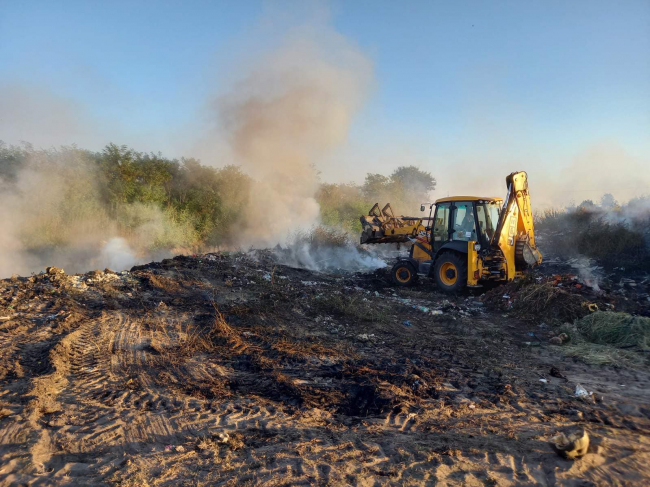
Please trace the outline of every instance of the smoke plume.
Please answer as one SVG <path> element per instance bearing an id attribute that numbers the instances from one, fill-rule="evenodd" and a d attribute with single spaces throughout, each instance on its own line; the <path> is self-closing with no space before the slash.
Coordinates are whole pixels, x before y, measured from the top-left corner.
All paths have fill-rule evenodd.
<path id="1" fill-rule="evenodd" d="M 42 270 L 47 266 L 61 267 L 71 273 L 106 267 L 121 270 L 138 263 L 169 255 L 171 249 L 182 244 L 177 223 L 171 222 L 157 206 L 138 204 L 125 204 L 110 210 L 101 198 L 103 182 L 89 153 L 72 147 L 64 147 L 58 150 L 35 150 L 28 146 L 22 149 L 7 148 L 0 143 L 3 164 L 0 173 L 0 219 L 4 228 L 0 235 L 0 278 L 9 276 L 15 273 L 24 275 Z"/>
<path id="2" fill-rule="evenodd" d="M 245 74 L 229 93 L 219 99 L 217 104 L 219 117 L 238 163 L 248 170 L 255 181 L 250 191 L 250 203 L 244 218 L 239 242 L 243 245 L 266 246 L 285 242 L 290 232 L 316 224 L 319 219 L 319 206 L 315 198 L 319 183 L 316 165 L 321 158 L 345 142 L 353 115 L 360 107 L 372 80 L 371 62 L 354 46 L 344 38 L 331 32 L 320 32 L 318 36 L 301 33 L 292 36 L 276 50 L 244 68 Z"/>

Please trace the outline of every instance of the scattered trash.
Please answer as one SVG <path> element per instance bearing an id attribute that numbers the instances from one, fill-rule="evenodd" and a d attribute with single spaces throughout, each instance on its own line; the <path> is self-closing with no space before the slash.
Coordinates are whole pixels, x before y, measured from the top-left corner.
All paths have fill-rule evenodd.
<path id="1" fill-rule="evenodd" d="M 230 440 L 230 436 L 226 433 L 218 433 L 217 437 L 217 441 L 220 443 L 226 443 Z"/>
<path id="2" fill-rule="evenodd" d="M 593 398 L 593 392 L 589 392 L 583 387 L 579 384 L 576 387 L 575 392 L 575 396 L 582 399 Z"/>
<path id="3" fill-rule="evenodd" d="M 555 345 L 561 345 L 569 341 L 569 337 L 566 333 L 562 333 L 558 335 L 549 339 L 549 343 Z"/>
<path id="4" fill-rule="evenodd" d="M 584 456 L 588 450 L 590 441 L 589 436 L 583 428 L 577 431 L 568 435 L 561 433 L 551 438 L 549 441 L 554 450 L 563 458 L 568 459 L 575 459 Z"/>
<path id="5" fill-rule="evenodd" d="M 164 447 L 164 451 L 169 452 L 173 450 L 173 446 L 171 445 L 167 445 Z"/>
<path id="6" fill-rule="evenodd" d="M 403 326 L 404 325 L 408 327 L 411 327 L 412 325 L 412 323 L 408 320 L 404 320 L 403 322 Z"/>
<path id="7" fill-rule="evenodd" d="M 561 372 L 557 367 L 553 366 L 550 370 L 549 373 L 552 377 L 560 378 L 566 380 L 568 379 L 561 373 Z"/>
<path id="8" fill-rule="evenodd" d="M 539 381 L 546 384 L 547 382 L 548 384 L 548 380 L 544 378 L 540 378 Z"/>
<path id="9" fill-rule="evenodd" d="M 375 334 L 360 334 L 355 338 L 360 341 L 362 342 L 375 341 L 376 337 Z"/>

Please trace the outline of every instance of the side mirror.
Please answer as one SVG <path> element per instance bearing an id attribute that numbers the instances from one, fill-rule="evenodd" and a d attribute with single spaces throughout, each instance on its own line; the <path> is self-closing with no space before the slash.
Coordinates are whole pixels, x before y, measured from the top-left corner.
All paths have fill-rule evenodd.
<path id="1" fill-rule="evenodd" d="M 425 211 L 425 206 L 423 203 L 420 207 L 420 211 L 423 211 L 421 212 Z"/>

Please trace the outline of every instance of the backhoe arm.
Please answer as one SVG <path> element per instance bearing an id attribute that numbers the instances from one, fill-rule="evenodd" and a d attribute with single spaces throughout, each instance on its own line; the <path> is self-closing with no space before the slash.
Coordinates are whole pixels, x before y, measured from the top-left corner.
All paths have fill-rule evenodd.
<path id="1" fill-rule="evenodd" d="M 526 172 L 514 172 L 505 178 L 508 190 L 500 215 L 496 231 L 491 242 L 492 247 L 499 247 L 506 258 L 508 279 L 513 279 L 517 271 L 521 271 L 526 267 L 538 265 L 542 262 L 541 253 L 536 249 L 533 220 L 533 216 Z"/>

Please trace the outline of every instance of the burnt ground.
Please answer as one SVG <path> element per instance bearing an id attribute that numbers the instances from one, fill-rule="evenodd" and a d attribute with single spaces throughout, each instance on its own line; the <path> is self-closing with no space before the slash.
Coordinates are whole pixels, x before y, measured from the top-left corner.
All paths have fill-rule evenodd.
<path id="1" fill-rule="evenodd" d="M 129 273 L 97 272 L 72 277 L 54 268 L 38 276 L 0 280 L 0 485 L 436 485 L 646 485 L 650 476 L 650 375 L 647 367 L 592 366 L 564 356 L 559 347 L 550 345 L 543 311 L 523 316 L 520 307 L 512 311 L 502 288 L 483 295 L 444 296 L 423 279 L 415 288 L 392 288 L 382 270 L 369 274 L 328 275 L 277 265 L 267 252 L 250 255 L 238 253 L 180 257 L 133 268 Z M 546 441 L 556 432 L 584 427 L 592 438 L 589 454 L 577 461 L 562 460 Z M 601 305 L 631 300 L 626 294 L 599 294 Z M 574 396 L 577 383 L 595 393 L 586 401 Z M 504 300 L 505 306 L 493 306 L 490 301 Z M 559 284 L 573 286 L 570 278 Z"/>

